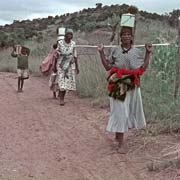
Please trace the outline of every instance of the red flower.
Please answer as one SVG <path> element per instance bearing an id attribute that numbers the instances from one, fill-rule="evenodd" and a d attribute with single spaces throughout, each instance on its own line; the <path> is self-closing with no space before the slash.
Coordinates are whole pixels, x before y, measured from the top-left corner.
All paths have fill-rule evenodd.
<path id="1" fill-rule="evenodd" d="M 139 80 L 137 75 L 134 75 L 135 79 L 134 78 L 134 83 L 135 85 L 139 85 Z"/>
<path id="2" fill-rule="evenodd" d="M 142 68 L 143 67 L 139 68 L 139 75 L 142 75 L 144 73 L 144 69 Z"/>
<path id="3" fill-rule="evenodd" d="M 117 72 L 118 70 L 118 68 L 113 67 L 112 69 L 111 67 L 110 74 L 111 75 Z"/>
<path id="4" fill-rule="evenodd" d="M 117 71 L 116 74 L 117 77 L 120 78 L 121 78 L 123 73 L 121 71 Z"/>
<path id="5" fill-rule="evenodd" d="M 107 87 L 109 91 L 112 91 L 112 89 L 114 85 L 114 83 L 108 83 L 108 86 Z"/>
<path id="6" fill-rule="evenodd" d="M 130 74 L 134 75 L 135 79 L 134 78 L 134 83 L 135 85 L 139 85 L 139 82 L 138 75 L 142 75 L 144 73 L 144 69 L 142 67 L 138 69 L 132 70 L 125 69 L 121 69 L 114 67 L 112 69 L 111 67 L 110 73 L 109 71 L 110 76 L 115 73 L 117 74 L 115 75 L 119 78 L 123 77 L 121 76 L 125 74 Z M 113 83 L 109 83 L 108 86 L 108 90 L 111 91 L 114 85 Z"/>

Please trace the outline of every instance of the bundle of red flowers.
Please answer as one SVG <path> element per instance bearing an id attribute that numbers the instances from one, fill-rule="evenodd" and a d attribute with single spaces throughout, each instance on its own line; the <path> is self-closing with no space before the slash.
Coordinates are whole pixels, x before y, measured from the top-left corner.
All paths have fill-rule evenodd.
<path id="1" fill-rule="evenodd" d="M 144 72 L 144 71 L 143 67 L 141 67 L 138 69 L 132 70 L 124 69 L 114 68 L 116 67 L 112 68 L 111 69 L 109 73 L 109 77 L 111 77 L 114 73 L 116 76 L 116 78 L 120 78 L 118 79 L 122 78 L 123 75 L 134 75 L 134 85 L 138 86 L 139 85 L 139 81 L 138 76 L 143 74 Z M 109 81 L 108 85 L 108 89 L 110 92 L 115 84 L 115 82 L 113 82 Z"/>

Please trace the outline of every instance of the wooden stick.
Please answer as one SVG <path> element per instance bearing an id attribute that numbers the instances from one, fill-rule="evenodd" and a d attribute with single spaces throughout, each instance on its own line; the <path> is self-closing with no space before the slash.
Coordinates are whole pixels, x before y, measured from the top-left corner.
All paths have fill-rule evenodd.
<path id="1" fill-rule="evenodd" d="M 76 45 L 77 48 L 82 48 L 80 47 L 85 48 L 96 48 L 99 46 L 95 45 Z M 152 46 L 168 46 L 171 44 L 169 43 L 163 43 L 159 44 L 152 44 Z M 104 45 L 104 47 L 119 47 L 116 45 Z M 133 45 L 133 47 L 143 47 L 146 45 Z"/>
<path id="2" fill-rule="evenodd" d="M 162 43 L 158 44 L 152 44 L 152 46 L 169 46 L 171 44 L 169 43 Z M 134 47 L 145 47 L 145 45 L 134 45 Z"/>

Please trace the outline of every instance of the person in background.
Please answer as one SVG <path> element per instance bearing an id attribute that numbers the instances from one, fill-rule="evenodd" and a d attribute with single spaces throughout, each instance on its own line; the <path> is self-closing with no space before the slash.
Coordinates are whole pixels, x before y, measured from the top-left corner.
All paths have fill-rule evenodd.
<path id="1" fill-rule="evenodd" d="M 50 50 L 51 54 L 52 55 L 48 56 L 52 58 L 51 62 L 52 62 L 51 72 L 49 81 L 49 85 L 50 89 L 53 93 L 53 98 L 56 99 L 57 99 L 57 94 L 59 97 L 59 93 L 58 78 L 56 66 L 58 55 L 56 50 L 57 48 L 57 44 L 54 44 L 51 51 Z"/>
<path id="2" fill-rule="evenodd" d="M 18 82 L 18 87 L 17 92 L 23 92 L 24 80 L 29 78 L 28 60 L 28 58 L 30 53 L 30 49 L 24 46 L 18 45 L 14 45 L 13 48 L 13 50 L 11 54 L 12 57 L 17 58 L 17 66 Z"/>
<path id="3" fill-rule="evenodd" d="M 74 41 L 72 40 L 73 38 L 73 30 L 69 28 L 66 28 L 65 32 L 65 36 L 64 39 L 60 39 L 58 42 L 57 53 L 58 51 L 58 58 L 56 66 L 57 68 L 58 79 L 60 104 L 62 107 L 64 104 L 64 100 L 66 92 L 67 91 L 75 91 L 76 89 L 75 73 L 79 74 L 79 71 L 77 58 L 76 45 Z"/>
<path id="4" fill-rule="evenodd" d="M 108 58 L 105 56 L 103 44 L 98 45 L 98 49 L 101 59 L 103 65 L 106 70 L 109 71 L 108 83 L 108 87 L 110 99 L 110 115 L 109 120 L 107 126 L 107 131 L 115 133 L 115 142 L 116 147 L 120 153 L 125 153 L 128 147 L 124 145 L 124 133 L 128 132 L 129 129 L 135 128 L 137 129 L 144 128 L 146 125 L 140 89 L 139 76 L 142 75 L 148 66 L 152 49 L 152 44 L 150 43 L 145 44 L 145 55 L 138 49 L 133 46 L 133 29 L 130 27 L 122 27 L 120 33 L 121 42 L 120 46 L 112 47 Z"/>

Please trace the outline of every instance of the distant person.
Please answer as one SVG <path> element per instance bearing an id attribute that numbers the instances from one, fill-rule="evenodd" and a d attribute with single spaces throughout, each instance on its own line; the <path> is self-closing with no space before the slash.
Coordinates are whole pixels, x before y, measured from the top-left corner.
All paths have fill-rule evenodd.
<path id="1" fill-rule="evenodd" d="M 14 45 L 13 48 L 13 50 L 11 54 L 12 57 L 16 57 L 17 59 L 17 66 L 18 82 L 18 87 L 17 92 L 23 92 L 24 80 L 29 78 L 28 60 L 28 58 L 30 53 L 30 49 L 24 46 L 18 45 Z"/>
<path id="2" fill-rule="evenodd" d="M 59 92 L 58 77 L 56 65 L 58 56 L 56 49 L 57 49 L 57 44 L 54 44 L 48 56 L 50 57 L 48 58 L 53 58 L 48 60 L 52 62 L 51 71 L 49 82 L 49 85 L 50 89 L 53 93 L 53 98 L 56 99 L 57 99 L 57 96 L 59 96 Z"/>
<path id="3" fill-rule="evenodd" d="M 59 40 L 58 43 L 57 51 L 58 53 L 58 58 L 56 67 L 57 67 L 58 80 L 60 101 L 60 105 L 64 106 L 64 100 L 66 92 L 67 91 L 75 91 L 76 89 L 75 73 L 79 74 L 79 71 L 77 58 L 76 45 L 74 41 L 72 40 L 73 38 L 73 30 L 69 28 L 68 27 L 65 31 L 65 35 L 64 39 Z"/>
<path id="4" fill-rule="evenodd" d="M 50 90 L 53 92 L 53 99 L 57 99 L 58 96 L 59 98 L 59 90 L 58 81 L 58 77 L 57 73 L 53 72 L 52 72 L 50 76 L 49 83 Z"/>
<path id="5" fill-rule="evenodd" d="M 143 56 L 143 53 L 132 45 L 133 41 L 133 31 L 131 27 L 122 27 L 121 32 L 120 30 L 121 46 L 113 47 L 108 58 L 107 59 L 104 53 L 104 48 L 103 44 L 98 45 L 98 49 L 101 59 L 102 63 L 105 69 L 110 72 L 108 79 L 108 87 L 110 99 L 110 114 L 109 121 L 107 127 L 107 131 L 115 133 L 115 139 L 117 143 L 116 146 L 119 152 L 123 153 L 127 150 L 127 146 L 124 146 L 124 133 L 133 128 L 145 128 L 146 124 L 141 96 L 140 85 L 139 80 L 139 76 L 142 75 L 148 66 L 151 54 L 152 44 L 150 43 L 145 44 L 145 56 Z"/>
<path id="6" fill-rule="evenodd" d="M 57 46 L 57 42 L 55 45 L 54 43 L 50 50 L 48 54 L 43 60 L 41 63 L 39 68 L 41 73 L 43 74 L 41 75 L 49 76 L 47 75 L 51 74 L 52 70 L 53 69 L 56 62 L 57 56 L 57 52 L 56 50 Z"/>
<path id="7" fill-rule="evenodd" d="M 58 80 L 57 75 L 57 71 L 56 66 L 58 55 L 57 50 L 56 52 L 57 46 L 57 42 L 55 45 L 54 43 L 50 50 L 48 54 L 44 59 L 40 65 L 40 72 L 43 73 L 41 74 L 46 76 L 50 75 L 49 81 L 49 85 L 50 89 L 53 93 L 53 98 L 55 99 L 57 98 L 57 94 L 59 90 L 58 85 L 57 78 Z"/>

